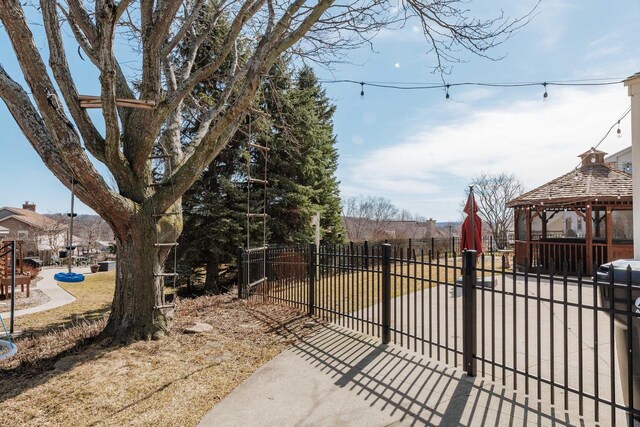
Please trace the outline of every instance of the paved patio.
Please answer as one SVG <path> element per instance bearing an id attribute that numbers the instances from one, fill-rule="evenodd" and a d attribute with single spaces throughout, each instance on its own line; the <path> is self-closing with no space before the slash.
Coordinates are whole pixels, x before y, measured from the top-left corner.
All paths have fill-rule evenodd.
<path id="1" fill-rule="evenodd" d="M 212 410 L 201 422 L 201 426 L 371 426 L 406 425 L 475 426 L 532 425 L 594 425 L 589 421 L 581 420 L 574 411 L 568 413 L 482 379 L 467 377 L 463 372 L 394 345 L 382 346 L 379 339 L 337 326 L 324 327 L 316 334 L 284 352 L 258 370 Z"/>
<path id="2" fill-rule="evenodd" d="M 553 285 L 541 279 L 539 287 L 535 277 L 530 277 L 527 284 L 521 277 L 514 282 L 510 276 L 504 278 L 495 276 L 494 292 L 477 290 L 477 354 L 481 358 L 511 367 L 515 366 L 532 376 L 527 382 L 521 373 L 514 381 L 512 372 L 478 361 L 478 375 L 501 384 L 504 376 L 506 386 L 539 399 L 545 405 L 552 405 L 551 386 L 532 377 L 540 377 L 594 395 L 623 404 L 616 348 L 612 359 L 611 350 L 611 320 L 605 312 L 598 312 L 597 316 L 591 307 L 599 305 L 593 286 L 588 284 L 567 283 L 566 290 L 561 280 L 555 280 Z M 391 338 L 397 344 L 454 366 L 462 366 L 462 356 L 452 349 L 462 350 L 462 302 L 461 289 L 440 285 L 393 299 L 391 313 L 392 331 Z M 596 422 L 596 408 L 593 400 L 585 397 L 582 402 L 582 414 L 588 426 Z M 598 409 L 601 425 L 611 425 L 610 406 L 601 402 Z M 565 389 L 557 385 L 553 390 L 555 407 L 564 407 Z M 568 392 L 568 409 L 579 410 L 581 401 L 575 393 Z M 378 322 L 378 312 L 376 308 L 361 311 L 358 316 Z M 618 409 L 616 413 L 616 424 L 625 422 L 625 413 Z M 422 336 L 427 341 L 440 344 L 450 350 L 421 342 Z M 566 305 L 562 301 L 581 304 L 583 309 Z M 535 298 L 539 296 L 555 302 L 538 302 Z M 616 380 L 612 395 L 611 378 Z M 345 326 L 358 328 L 357 324 L 352 325 L 348 322 Z M 515 301 L 509 292 L 519 295 Z M 366 326 L 361 326 L 359 330 L 366 331 Z"/>

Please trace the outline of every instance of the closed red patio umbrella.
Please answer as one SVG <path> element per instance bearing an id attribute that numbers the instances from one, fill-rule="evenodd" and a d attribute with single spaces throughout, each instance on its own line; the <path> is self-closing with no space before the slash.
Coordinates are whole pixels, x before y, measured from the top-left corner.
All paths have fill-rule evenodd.
<path id="1" fill-rule="evenodd" d="M 461 250 L 476 250 L 478 255 L 483 252 L 482 245 L 482 221 L 477 213 L 479 209 L 476 203 L 473 192 L 473 187 L 470 187 L 469 197 L 465 206 L 464 211 L 467 215 L 462 225 L 461 236 Z"/>

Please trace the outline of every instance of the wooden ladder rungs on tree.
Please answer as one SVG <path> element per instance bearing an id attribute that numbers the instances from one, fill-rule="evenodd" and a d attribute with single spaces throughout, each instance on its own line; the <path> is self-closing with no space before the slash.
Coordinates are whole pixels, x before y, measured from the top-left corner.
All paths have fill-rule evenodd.
<path id="1" fill-rule="evenodd" d="M 156 105 L 155 101 L 131 99 L 117 98 L 116 101 L 116 106 L 121 107 L 133 108 L 148 109 L 154 109 Z M 78 98 L 80 102 L 80 108 L 102 108 L 102 100 L 100 96 L 79 95 Z"/>

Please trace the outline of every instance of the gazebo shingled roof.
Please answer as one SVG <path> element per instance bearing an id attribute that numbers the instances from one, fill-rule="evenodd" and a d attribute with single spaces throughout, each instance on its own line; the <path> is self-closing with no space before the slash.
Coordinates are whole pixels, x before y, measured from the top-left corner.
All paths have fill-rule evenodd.
<path id="1" fill-rule="evenodd" d="M 526 193 L 508 202 L 507 206 L 512 208 L 521 206 L 542 205 L 558 205 L 588 201 L 598 199 L 602 201 L 609 201 L 632 202 L 632 178 L 630 174 L 610 167 L 603 162 L 604 152 L 597 150 L 590 150 L 578 156 L 583 159 L 582 166 Z"/>

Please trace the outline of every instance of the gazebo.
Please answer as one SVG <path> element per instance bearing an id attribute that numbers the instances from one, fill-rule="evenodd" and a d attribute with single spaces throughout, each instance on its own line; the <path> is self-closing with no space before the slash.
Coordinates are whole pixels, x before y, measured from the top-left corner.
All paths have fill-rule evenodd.
<path id="1" fill-rule="evenodd" d="M 566 267 L 569 274 L 577 274 L 579 270 L 588 275 L 593 274 L 593 266 L 619 259 L 633 257 L 632 175 L 605 164 L 604 158 L 607 153 L 592 149 L 578 156 L 583 160 L 580 167 L 514 199 L 507 203 L 508 207 L 515 209 L 515 261 L 518 268 L 539 269 L 545 272 L 553 271 L 560 272 Z"/>

